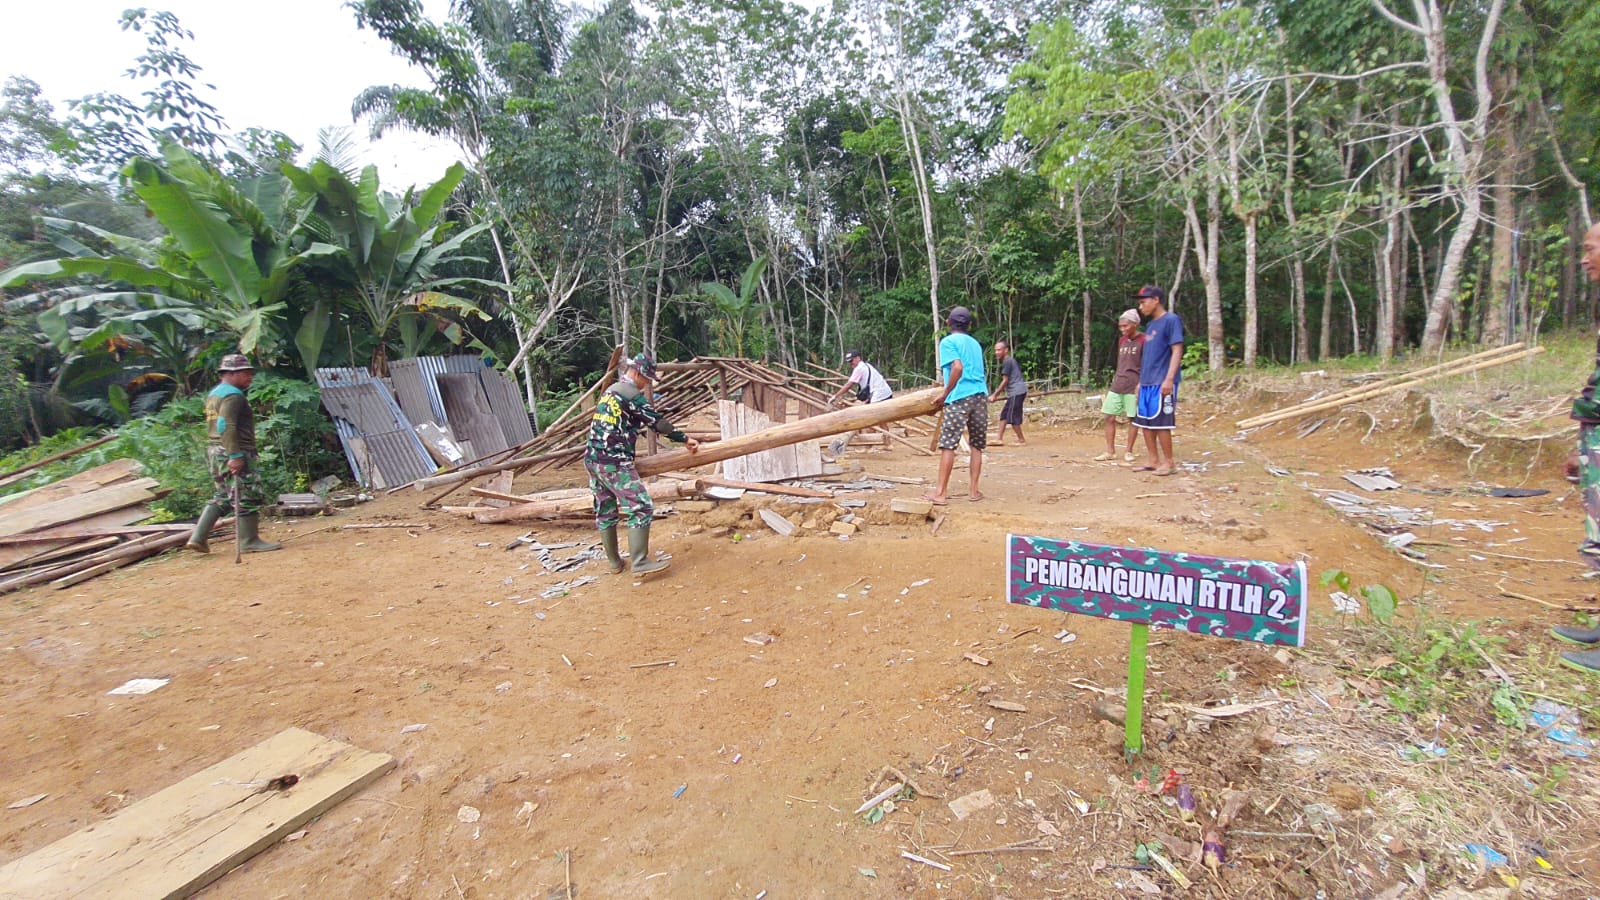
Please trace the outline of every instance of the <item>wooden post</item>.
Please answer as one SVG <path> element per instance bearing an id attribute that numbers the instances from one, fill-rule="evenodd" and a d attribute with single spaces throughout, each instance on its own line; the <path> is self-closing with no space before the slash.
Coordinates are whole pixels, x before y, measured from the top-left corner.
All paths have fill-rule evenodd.
<path id="1" fill-rule="evenodd" d="M 649 476 L 680 469 L 701 466 L 807 440 L 824 437 L 930 413 L 938 407 L 943 388 L 930 388 L 878 403 L 856 406 L 787 423 L 747 435 L 723 440 L 692 453 L 686 449 L 677 449 L 639 459 L 636 466 L 641 476 Z"/>

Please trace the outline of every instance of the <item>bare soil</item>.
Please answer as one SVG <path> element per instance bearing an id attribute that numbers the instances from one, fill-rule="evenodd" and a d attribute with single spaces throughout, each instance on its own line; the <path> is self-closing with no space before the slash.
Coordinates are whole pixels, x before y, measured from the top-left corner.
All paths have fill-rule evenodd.
<path id="1" fill-rule="evenodd" d="M 1480 620 L 1515 673 L 1550 671 L 1547 629 L 1572 615 L 1501 591 L 1582 604 L 1593 592 L 1572 552 L 1582 530 L 1578 498 L 1550 464 L 1468 474 L 1460 451 L 1439 446 L 1402 415 L 1372 430 L 1357 416 L 1297 440 L 1295 423 L 1236 440 L 1220 407 L 1195 402 L 1177 436 L 1179 459 L 1205 468 L 1165 478 L 1090 459 L 1103 448 L 1097 416 L 1080 416 L 1082 398 L 1066 397 L 1028 429 L 1029 443 L 989 449 L 981 502 L 968 502 L 961 468 L 939 532 L 888 513 L 890 496 L 919 497 L 925 485 L 867 494 L 866 530 L 843 541 L 820 525 L 787 539 L 749 520 L 758 505 L 814 520 L 825 509 L 760 498 L 656 522 L 654 547 L 672 555 L 671 570 L 643 581 L 605 574 L 602 561 L 550 576 L 527 549 L 505 549 L 527 526 L 482 526 L 418 508 L 409 490 L 327 519 L 273 520 L 265 530 L 287 548 L 233 565 L 228 553 L 173 555 L 62 591 L 34 590 L 4 599 L 0 618 L 0 864 L 18 858 L 292 725 L 396 756 L 398 769 L 207 889 L 215 897 L 556 898 L 573 897 L 1109 897 L 1136 894 L 1143 879 L 1175 891 L 1161 870 L 1135 868 L 1134 845 L 1168 835 L 1177 851 L 1202 835 L 1137 781 L 1175 768 L 1200 798 L 1204 823 L 1229 787 L 1251 791 L 1217 874 L 1169 851 L 1201 896 L 1376 896 L 1425 874 L 1407 897 L 1469 887 L 1505 888 L 1462 857 L 1456 834 L 1426 825 L 1433 774 L 1395 752 L 1441 734 L 1466 746 L 1495 732 L 1494 718 L 1441 722 L 1387 713 L 1367 647 L 1318 589 L 1306 652 L 1166 632 L 1152 635 L 1145 755 L 1125 763 L 1119 727 L 1104 720 L 1126 675 L 1127 626 L 1004 603 L 1002 548 L 1007 532 L 1274 560 L 1302 559 L 1414 597 L 1428 589 L 1435 616 Z M 1593 896 L 1600 871 L 1592 811 L 1594 766 L 1512 734 L 1522 773 L 1568 766 L 1553 795 L 1504 798 L 1506 814 L 1542 808 L 1543 833 L 1485 824 L 1482 839 L 1505 851 L 1532 896 Z M 1321 502 L 1307 487 L 1354 489 L 1339 473 L 1384 464 L 1407 486 L 1387 500 L 1502 525 L 1425 534 L 1436 578 Z M 919 791 L 873 825 L 853 811 L 875 792 L 886 766 L 914 780 Z M 903 449 L 849 453 L 870 474 L 932 477 L 934 460 Z M 1245 716 L 1205 723 L 1177 707 L 1228 701 L 1277 701 Z M 105 695 L 127 678 L 171 676 L 170 685 L 142 698 Z M 1474 491 L 1477 481 L 1550 489 L 1542 497 L 1498 500 Z M 576 467 L 517 482 L 522 492 L 580 484 Z M 959 821 L 946 802 L 985 788 L 997 802 Z M 584 528 L 537 528 L 542 541 L 592 540 Z M 585 574 L 600 580 L 547 600 L 543 589 Z M 349 522 L 421 522 L 426 528 L 338 530 Z M 1525 846 L 1538 843 L 1553 869 L 1537 867 Z M 42 792 L 49 798 L 21 810 L 3 805 Z M 950 866 L 950 872 L 901 857 L 904 850 Z M 457 821 L 463 805 L 482 812 L 476 824 Z M 990 708 L 992 698 L 1025 706 L 1025 713 Z"/>

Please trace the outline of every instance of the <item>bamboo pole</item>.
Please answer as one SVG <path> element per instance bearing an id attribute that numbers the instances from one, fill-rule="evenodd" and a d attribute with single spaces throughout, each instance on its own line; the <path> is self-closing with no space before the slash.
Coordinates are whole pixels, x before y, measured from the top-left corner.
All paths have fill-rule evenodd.
<path id="1" fill-rule="evenodd" d="M 686 450 L 672 450 L 637 460 L 637 469 L 642 476 L 654 475 L 678 469 L 701 466 L 807 440 L 834 435 L 932 412 L 939 404 L 942 389 L 931 388 L 893 398 L 880 404 L 869 404 L 821 414 L 749 434 L 720 441 L 693 452 Z"/>
<path id="2" fill-rule="evenodd" d="M 1236 421 L 1236 427 L 1251 428 L 1264 423 L 1256 421 L 1267 419 L 1305 407 L 1315 406 L 1380 389 L 1413 382 L 1420 378 L 1442 372 L 1458 370 L 1480 361 L 1501 357 L 1511 358 L 1513 354 L 1519 354 L 1526 349 L 1525 344 L 1519 343 L 1471 355 L 1447 362 L 1400 374 L 1378 381 L 1302 402 L 1268 413 Z"/>
<path id="3" fill-rule="evenodd" d="M 1465 367 L 1436 372 L 1421 378 L 1378 386 L 1362 393 L 1280 411 L 1263 417 L 1259 417 L 1248 426 L 1238 423 L 1239 427 L 1253 428 L 1288 420 L 1319 412 L 1330 411 L 1347 405 L 1372 399 L 1435 380 L 1469 373 L 1529 358 L 1545 351 L 1543 347 L 1534 347 L 1514 355 L 1484 360 Z"/>
<path id="4" fill-rule="evenodd" d="M 478 468 L 447 473 L 417 480 L 412 483 L 413 488 L 418 491 L 448 485 L 458 485 L 467 481 L 502 471 L 523 469 L 542 462 L 551 461 L 579 454 L 585 449 L 582 445 L 531 457 L 523 457 Z"/>
<path id="5" fill-rule="evenodd" d="M 686 476 L 682 477 L 696 479 L 702 485 L 707 485 L 741 489 L 747 491 L 805 498 L 830 499 L 835 495 L 829 492 L 787 485 L 745 482 L 713 476 Z M 672 473 L 675 478 L 677 473 Z"/>

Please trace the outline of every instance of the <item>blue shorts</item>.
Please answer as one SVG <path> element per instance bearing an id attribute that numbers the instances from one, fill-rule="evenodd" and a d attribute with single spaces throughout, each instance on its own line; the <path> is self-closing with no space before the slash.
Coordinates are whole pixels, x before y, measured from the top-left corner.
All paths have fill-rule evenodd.
<path id="1" fill-rule="evenodd" d="M 1136 415 L 1131 420 L 1132 424 L 1141 428 L 1156 430 L 1173 430 L 1175 426 L 1175 411 L 1178 398 L 1176 384 L 1170 397 L 1170 408 L 1164 408 L 1160 385 L 1141 385 L 1138 390 Z"/>

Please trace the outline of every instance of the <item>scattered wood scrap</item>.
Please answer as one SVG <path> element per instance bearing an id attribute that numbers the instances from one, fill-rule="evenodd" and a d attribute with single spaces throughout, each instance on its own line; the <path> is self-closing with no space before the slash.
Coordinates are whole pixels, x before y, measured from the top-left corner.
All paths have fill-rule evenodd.
<path id="1" fill-rule="evenodd" d="M 39 898 L 93 896 L 186 897 L 201 889 L 368 785 L 395 767 L 394 759 L 292 727 L 77 832 L 0 867 L 0 882 L 10 894 Z"/>
<path id="2" fill-rule="evenodd" d="M 1411 388 L 1433 380 L 1469 373 L 1527 359 L 1543 351 L 1543 347 L 1527 347 L 1523 342 L 1463 357 L 1449 362 L 1396 375 L 1355 388 L 1293 404 L 1269 413 L 1239 420 L 1234 424 L 1241 429 L 1251 429 L 1316 413 L 1330 411 Z"/>

